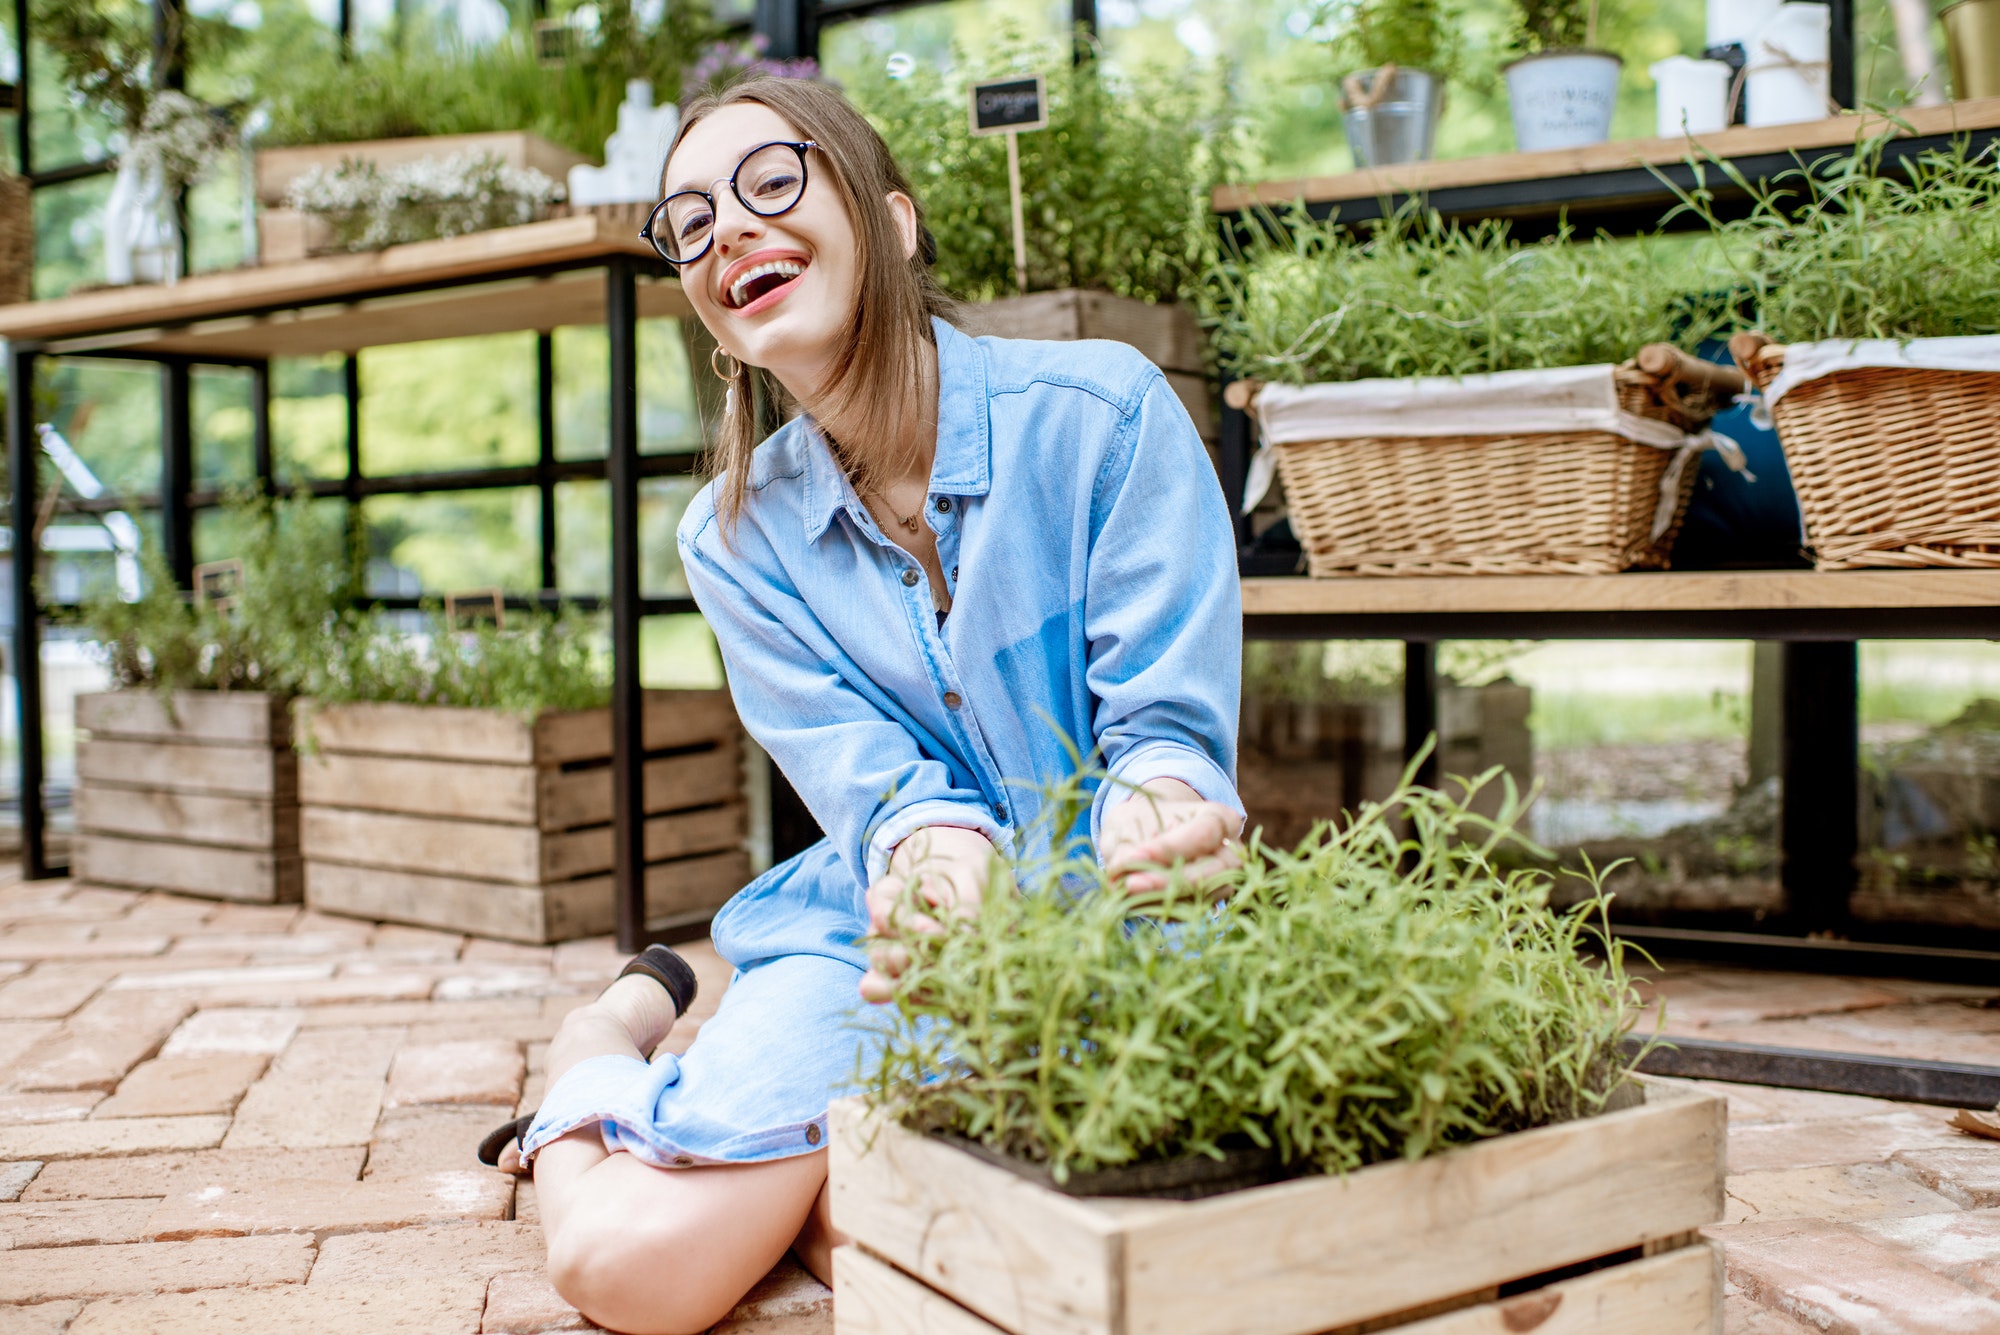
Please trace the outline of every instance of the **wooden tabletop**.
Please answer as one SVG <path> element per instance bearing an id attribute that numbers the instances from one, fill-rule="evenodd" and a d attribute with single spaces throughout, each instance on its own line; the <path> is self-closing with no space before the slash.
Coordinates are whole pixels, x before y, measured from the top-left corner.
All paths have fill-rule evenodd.
<path id="1" fill-rule="evenodd" d="M 1245 616 L 1524 613 L 1736 612 L 1896 608 L 2000 608 L 2000 570 L 1925 569 L 1822 572 L 1800 570 L 1640 573 L 1593 576 L 1517 576 L 1362 578 L 1253 577 L 1241 580 Z"/>
<path id="2" fill-rule="evenodd" d="M 370 251 L 196 275 L 174 284 L 104 289 L 46 301 L 0 306 L 0 337 L 70 354 L 109 350 L 251 357 L 310 355 L 401 342 L 602 322 L 605 284 L 586 267 L 619 256 L 658 258 L 630 226 L 591 214 Z M 672 280 L 641 278 L 641 316 L 686 314 L 685 300 Z M 564 271 L 536 277 L 522 277 L 524 270 Z"/>
<path id="3" fill-rule="evenodd" d="M 1279 206 L 1295 202 L 1317 204 L 1364 200 L 1453 188 L 1568 177 L 1675 163 L 1703 153 L 1722 159 L 1844 146 L 1897 124 L 1877 114 L 1848 114 L 1819 121 L 1762 127 L 1735 127 L 1696 138 L 1683 136 L 1610 142 L 1569 149 L 1403 164 L 1326 176 L 1217 187 L 1212 193 L 1212 207 L 1219 212 L 1233 212 L 1256 205 Z M 1903 133 L 1926 136 L 2000 127 L 2000 96 L 1955 102 L 1936 107 L 1909 107 L 1896 114 Z"/>

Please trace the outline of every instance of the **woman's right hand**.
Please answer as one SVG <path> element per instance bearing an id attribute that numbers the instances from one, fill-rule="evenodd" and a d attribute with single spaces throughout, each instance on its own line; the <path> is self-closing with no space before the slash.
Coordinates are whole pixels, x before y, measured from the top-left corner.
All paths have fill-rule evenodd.
<path id="1" fill-rule="evenodd" d="M 885 875 L 869 886 L 866 895 L 871 933 L 878 938 L 942 932 L 938 917 L 948 913 L 967 918 L 978 912 L 990 876 L 995 849 L 979 831 L 954 826 L 930 826 L 919 830 L 898 844 Z M 884 1003 L 893 996 L 894 980 L 909 966 L 908 950 L 890 939 L 870 946 L 871 967 L 859 985 L 864 1001 Z M 905 902 L 905 891 L 914 882 L 916 900 L 932 912 L 914 911 Z"/>

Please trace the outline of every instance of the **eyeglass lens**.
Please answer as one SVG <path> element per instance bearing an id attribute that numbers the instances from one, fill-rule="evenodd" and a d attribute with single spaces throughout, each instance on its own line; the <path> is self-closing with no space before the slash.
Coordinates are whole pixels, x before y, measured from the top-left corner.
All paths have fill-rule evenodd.
<path id="1" fill-rule="evenodd" d="M 789 143 L 768 144 L 752 151 L 738 166 L 731 183 L 740 201 L 753 212 L 763 216 L 775 216 L 791 208 L 800 198 L 806 180 L 802 153 Z M 684 191 L 667 198 L 653 236 L 667 258 L 679 263 L 698 258 L 709 246 L 715 226 L 715 211 L 709 196 L 702 192 Z"/>

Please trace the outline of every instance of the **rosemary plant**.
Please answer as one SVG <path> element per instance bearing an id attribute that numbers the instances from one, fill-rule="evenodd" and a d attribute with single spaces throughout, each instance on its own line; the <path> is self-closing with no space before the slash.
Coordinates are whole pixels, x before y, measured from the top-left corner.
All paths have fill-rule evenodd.
<path id="1" fill-rule="evenodd" d="M 489 623 L 470 629 L 453 628 L 436 608 L 425 613 L 422 629 L 413 634 L 392 615 L 372 614 L 314 679 L 311 692 L 321 703 L 376 701 L 496 709 L 529 717 L 546 710 L 592 709 L 610 703 L 610 665 L 597 643 L 590 619 L 568 607 L 558 612 L 510 613 L 504 630 Z"/>
<path id="2" fill-rule="evenodd" d="M 1503 221 L 1454 228 L 1432 214 L 1406 210 L 1360 234 L 1302 216 L 1266 219 L 1266 239 L 1239 253 L 1218 255 L 1210 269 L 1202 314 L 1240 375 L 1291 383 L 1488 372 L 1625 361 L 1647 342 L 1671 342 L 1689 350 L 1727 327 L 1731 314 L 1726 296 L 1699 296 L 1708 279 L 1690 260 L 1684 244 L 1659 237 L 1580 240 L 1567 230 L 1548 240 L 1527 245 L 1511 238 Z"/>
<path id="3" fill-rule="evenodd" d="M 1620 947 L 1604 933 L 1602 893 L 1565 912 L 1546 907 L 1552 878 L 1542 871 L 1499 872 L 1491 859 L 1521 809 L 1510 783 L 1497 821 L 1475 816 L 1464 804 L 1488 777 L 1462 785 L 1461 799 L 1406 784 L 1387 802 L 1364 807 L 1348 825 L 1324 827 L 1294 852 L 1254 846 L 1220 903 L 1184 887 L 1140 905 L 1108 885 L 1080 844 L 1013 868 L 1020 892 L 990 891 L 979 914 L 907 943 L 913 963 L 898 981 L 867 1097 L 914 1129 L 960 1137 L 1050 1168 L 1060 1181 L 1072 1172 L 1195 1155 L 1218 1156 L 1239 1143 L 1272 1148 L 1295 1170 L 1336 1172 L 1597 1112 L 1633 1065 L 1619 1047 L 1638 1013 Z M 1075 785 L 1055 801 L 1052 829 L 1073 828 Z M 1587 940 L 1600 945 L 1600 961 L 1579 954 Z"/>
<path id="4" fill-rule="evenodd" d="M 1975 155 L 1963 141 L 1907 162 L 1901 175 L 1882 170 L 1882 156 L 1891 136 L 1883 134 L 1829 165 L 1800 166 L 1763 185 L 1745 179 L 1731 163 L 1710 161 L 1699 165 L 1726 174 L 1755 201 L 1748 216 L 1724 222 L 1714 212 L 1712 190 L 1682 193 L 1682 208 L 1709 223 L 1732 281 L 1752 294 L 1759 329 L 1780 342 L 1841 338 L 1909 338 L 2000 334 L 2000 154 L 1990 145 Z"/>

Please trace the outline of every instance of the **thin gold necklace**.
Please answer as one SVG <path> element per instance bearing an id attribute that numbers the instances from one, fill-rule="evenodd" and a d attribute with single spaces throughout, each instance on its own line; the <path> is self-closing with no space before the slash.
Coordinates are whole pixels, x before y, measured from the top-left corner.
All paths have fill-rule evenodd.
<path id="1" fill-rule="evenodd" d="M 898 525 L 913 535 L 917 532 L 922 509 L 921 504 L 917 511 L 907 516 L 897 515 L 896 508 L 882 492 L 871 493 L 884 505 Z"/>

